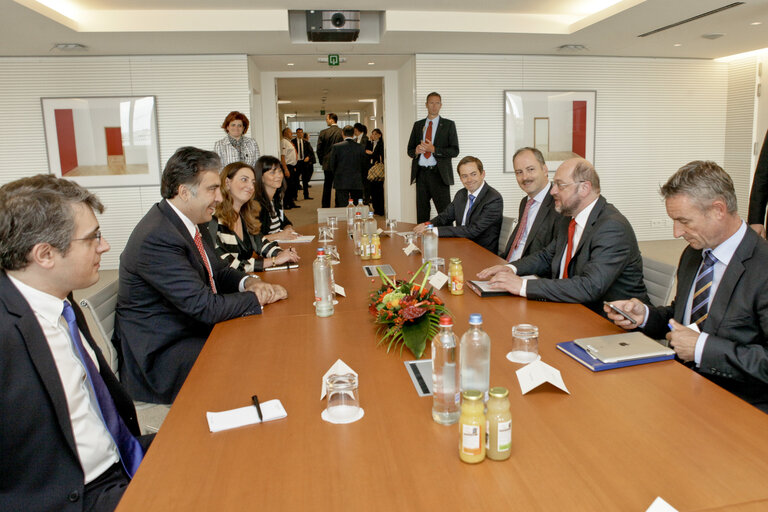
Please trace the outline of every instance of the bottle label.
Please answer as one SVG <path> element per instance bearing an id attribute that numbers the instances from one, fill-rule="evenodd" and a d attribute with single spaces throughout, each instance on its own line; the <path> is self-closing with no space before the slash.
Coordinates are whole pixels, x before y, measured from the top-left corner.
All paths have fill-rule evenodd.
<path id="1" fill-rule="evenodd" d="M 477 425 L 462 424 L 462 450 L 464 453 L 478 455 L 481 453 L 481 427 Z"/>
<path id="2" fill-rule="evenodd" d="M 497 448 L 497 452 L 503 452 L 511 450 L 511 425 L 512 423 L 510 419 L 509 421 L 501 422 L 498 423 Z"/>

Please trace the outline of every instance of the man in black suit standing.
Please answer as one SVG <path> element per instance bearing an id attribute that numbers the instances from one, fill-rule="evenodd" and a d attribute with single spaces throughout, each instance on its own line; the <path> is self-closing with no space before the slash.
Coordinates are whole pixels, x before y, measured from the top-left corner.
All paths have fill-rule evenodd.
<path id="1" fill-rule="evenodd" d="M 338 117 L 335 113 L 328 113 L 326 117 L 327 128 L 321 131 L 318 136 L 317 149 L 317 157 L 322 166 L 324 173 L 324 183 L 321 204 L 322 208 L 327 208 L 331 207 L 331 193 L 334 181 L 334 176 L 330 166 L 330 156 L 332 147 L 344 139 L 342 131 L 337 125 Z"/>
<path id="2" fill-rule="evenodd" d="M 655 339 L 666 336 L 679 359 L 702 375 L 762 410 L 768 413 L 768 258 L 768 244 L 739 217 L 733 182 L 728 174 L 714 162 L 694 161 L 680 168 L 661 188 L 668 215 L 673 221 L 674 237 L 683 237 L 689 244 L 682 254 L 678 267 L 676 297 L 670 306 L 649 307 L 636 300 L 620 300 L 612 303 L 636 320 L 636 326 L 605 307 L 609 318 L 624 329 L 640 328 Z"/>
<path id="3" fill-rule="evenodd" d="M 163 201 L 154 205 L 134 229 L 120 258 L 118 295 L 113 338 L 113 343 L 122 349 L 121 379 L 134 398 L 146 402 L 168 404 L 173 401 L 215 324 L 229 319 L 261 313 L 263 306 L 286 297 L 285 289 L 229 267 L 205 241 L 197 225 L 209 223 L 221 198 L 219 171 L 220 161 L 215 153 L 191 147 L 182 147 L 167 162 L 163 173 L 161 187 Z"/>
<path id="4" fill-rule="evenodd" d="M 459 153 L 459 143 L 454 121 L 438 116 L 442 105 L 440 93 L 432 92 L 427 96 L 426 105 L 428 114 L 427 118 L 415 122 L 409 140 L 407 148 L 408 156 L 412 158 L 411 175 L 410 184 L 416 183 L 417 207 L 417 223 L 427 222 L 430 215 L 430 200 L 433 201 L 437 212 L 443 212 L 450 202 L 450 186 L 454 184 L 452 161 Z"/>
<path id="5" fill-rule="evenodd" d="M 764 140 L 756 167 L 748 205 L 748 217 L 747 221 L 754 230 L 762 237 L 766 239 L 766 205 L 768 205 L 768 132 L 767 132 Z"/>
<path id="6" fill-rule="evenodd" d="M 141 437 L 132 400 L 119 383 L 92 337 L 71 291 L 95 285 L 99 278 L 98 272 L 101 255 L 110 248 L 99 227 L 94 211 L 103 212 L 103 206 L 97 197 L 73 182 L 48 175 L 39 175 L 5 184 L 0 191 L 0 324 L 4 327 L 0 339 L 0 377 L 3 387 L 0 399 L 0 510 L 39 511 L 64 510 L 114 510 L 142 459 L 151 437 Z"/>
<path id="7" fill-rule="evenodd" d="M 642 259 L 634 232 L 627 219 L 601 196 L 599 176 L 590 162 L 580 158 L 565 160 L 556 172 L 551 189 L 557 211 L 565 217 L 558 224 L 555 238 L 542 250 L 506 265 L 496 265 L 478 273 L 479 279 L 489 279 L 493 286 L 530 299 L 558 302 L 580 303 L 604 316 L 602 301 L 630 297 L 649 303 L 643 278 Z M 542 278 L 523 280 L 520 276 L 534 275 Z"/>
<path id="8" fill-rule="evenodd" d="M 311 179 L 314 168 L 315 158 L 314 152 L 309 141 L 305 139 L 303 129 L 298 127 L 296 130 L 296 136 L 292 141 L 297 153 L 297 158 L 296 171 L 299 175 L 301 179 L 303 187 L 303 196 L 305 200 L 312 199 L 309 195 L 309 183 Z"/>
<path id="9" fill-rule="evenodd" d="M 350 197 L 357 203 L 362 197 L 363 191 L 363 181 L 367 175 L 368 165 L 369 160 L 363 147 L 355 141 L 353 126 L 344 126 L 343 133 L 345 139 L 341 142 L 334 145 L 331 152 L 329 166 L 334 176 L 335 202 L 335 207 L 343 207 L 347 205 Z"/>
<path id="10" fill-rule="evenodd" d="M 516 179 L 520 187 L 527 195 L 520 200 L 518 222 L 510 236 L 503 251 L 499 255 L 509 262 L 515 261 L 530 254 L 537 252 L 547 246 L 554 237 L 556 226 L 562 217 L 556 211 L 554 205 L 554 199 L 550 193 L 550 186 L 547 167 L 542 153 L 537 148 L 525 147 L 517 150 L 513 157 L 513 163 Z"/>
<path id="11" fill-rule="evenodd" d="M 503 199 L 499 192 L 493 188 L 484 181 L 485 175 L 482 163 L 478 158 L 471 156 L 466 156 L 458 163 L 457 172 L 464 187 L 457 192 L 453 200 L 444 211 L 429 221 L 432 225 L 436 226 L 440 237 L 464 237 L 495 253 L 497 249 L 503 214 Z M 414 229 L 414 233 L 421 234 L 426 230 L 426 222 L 418 225 Z"/>

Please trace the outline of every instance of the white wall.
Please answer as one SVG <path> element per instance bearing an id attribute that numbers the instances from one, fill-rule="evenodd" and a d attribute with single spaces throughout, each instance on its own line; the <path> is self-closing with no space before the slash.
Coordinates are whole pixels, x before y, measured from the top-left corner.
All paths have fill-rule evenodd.
<path id="1" fill-rule="evenodd" d="M 505 198 L 505 215 L 517 217 L 517 206 L 522 195 L 512 175 L 503 173 L 503 91 L 520 89 L 535 90 L 596 90 L 595 166 L 601 178 L 603 194 L 627 216 L 641 240 L 671 238 L 671 229 L 663 224 L 667 217 L 657 189 L 680 166 L 694 159 L 711 159 L 723 164 L 726 150 L 726 106 L 728 99 L 728 65 L 711 61 L 674 59 L 469 55 L 416 55 L 416 96 L 417 118 L 425 116 L 424 98 L 432 89 L 441 93 L 443 106 L 441 114 L 456 122 L 461 152 L 454 164 L 463 156 L 474 155 L 483 161 L 488 180 Z M 749 173 L 748 169 L 727 169 L 733 174 Z"/>
<path id="2" fill-rule="evenodd" d="M 756 71 L 757 65 L 755 57 L 749 57 L 728 63 L 728 86 L 725 143 L 725 151 L 723 167 L 732 177 L 737 196 L 739 211 L 742 217 L 746 220 L 749 194 L 751 187 L 751 178 L 754 169 L 753 156 L 753 142 L 755 133 L 756 91 Z"/>
<path id="3" fill-rule="evenodd" d="M 40 97 L 75 97 L 153 95 L 157 97 L 157 107 L 161 168 L 178 147 L 190 145 L 212 150 L 214 142 L 226 135 L 220 127 L 227 113 L 233 110 L 249 112 L 249 84 L 246 56 L 109 57 L 0 58 L 0 76 L 2 80 L 2 93 L 0 97 L 0 183 L 48 171 Z M 152 205 L 160 199 L 159 187 L 115 187 L 94 189 L 108 209 L 99 219 L 104 235 L 113 247 L 102 259 L 102 269 L 117 269 L 119 256 L 134 226 Z"/>

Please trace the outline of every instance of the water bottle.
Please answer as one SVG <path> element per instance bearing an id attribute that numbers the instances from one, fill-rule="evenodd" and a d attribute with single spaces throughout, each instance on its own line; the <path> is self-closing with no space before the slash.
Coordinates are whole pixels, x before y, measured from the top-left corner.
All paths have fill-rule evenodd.
<path id="1" fill-rule="evenodd" d="M 453 330 L 453 323 L 451 317 L 447 315 L 442 315 L 439 322 L 439 331 L 432 341 L 432 363 L 433 397 L 432 416 L 434 421 L 441 424 L 452 424 L 457 422 L 460 414 L 460 397 L 458 383 L 459 379 L 457 361 L 456 339 Z"/>
<path id="2" fill-rule="evenodd" d="M 366 220 L 366 225 L 365 234 L 372 235 L 377 232 L 377 224 L 372 211 L 369 211 Z"/>
<path id="3" fill-rule="evenodd" d="M 491 343 L 489 337 L 482 328 L 482 314 L 470 314 L 470 329 L 461 337 L 460 348 L 460 391 L 473 390 L 483 392 L 486 401 L 488 397 L 490 375 L 490 363 Z"/>
<path id="4" fill-rule="evenodd" d="M 358 199 L 358 202 L 356 207 L 356 211 L 360 213 L 364 220 L 367 218 L 368 208 L 363 202 L 363 199 Z"/>
<path id="5" fill-rule="evenodd" d="M 348 236 L 352 236 L 353 232 L 353 226 L 355 215 L 356 210 L 353 199 L 350 196 L 346 210 L 347 226 L 347 230 Z"/>
<path id="6" fill-rule="evenodd" d="M 361 255 L 361 246 L 362 236 L 364 233 L 364 229 L 363 220 L 360 212 L 355 212 L 355 218 L 353 224 L 353 231 L 354 251 L 355 255 Z"/>
<path id="7" fill-rule="evenodd" d="M 437 230 L 431 224 L 427 223 L 426 229 L 422 235 L 422 261 L 423 263 L 438 257 L 438 237 Z"/>
<path id="8" fill-rule="evenodd" d="M 325 256 L 324 248 L 317 248 L 317 257 L 313 264 L 313 271 L 316 315 L 320 317 L 327 317 L 333 315 L 334 311 L 333 303 L 331 279 L 331 266 L 330 262 Z"/>

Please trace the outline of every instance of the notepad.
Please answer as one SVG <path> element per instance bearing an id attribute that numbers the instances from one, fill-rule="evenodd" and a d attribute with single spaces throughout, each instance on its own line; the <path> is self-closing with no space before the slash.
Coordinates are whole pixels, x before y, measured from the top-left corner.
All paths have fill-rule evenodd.
<path id="1" fill-rule="evenodd" d="M 252 404 L 245 407 L 219 412 L 206 412 L 210 432 L 217 432 L 253 424 L 260 423 L 257 410 Z M 279 399 L 273 399 L 260 404 L 264 422 L 285 418 L 287 413 Z"/>

